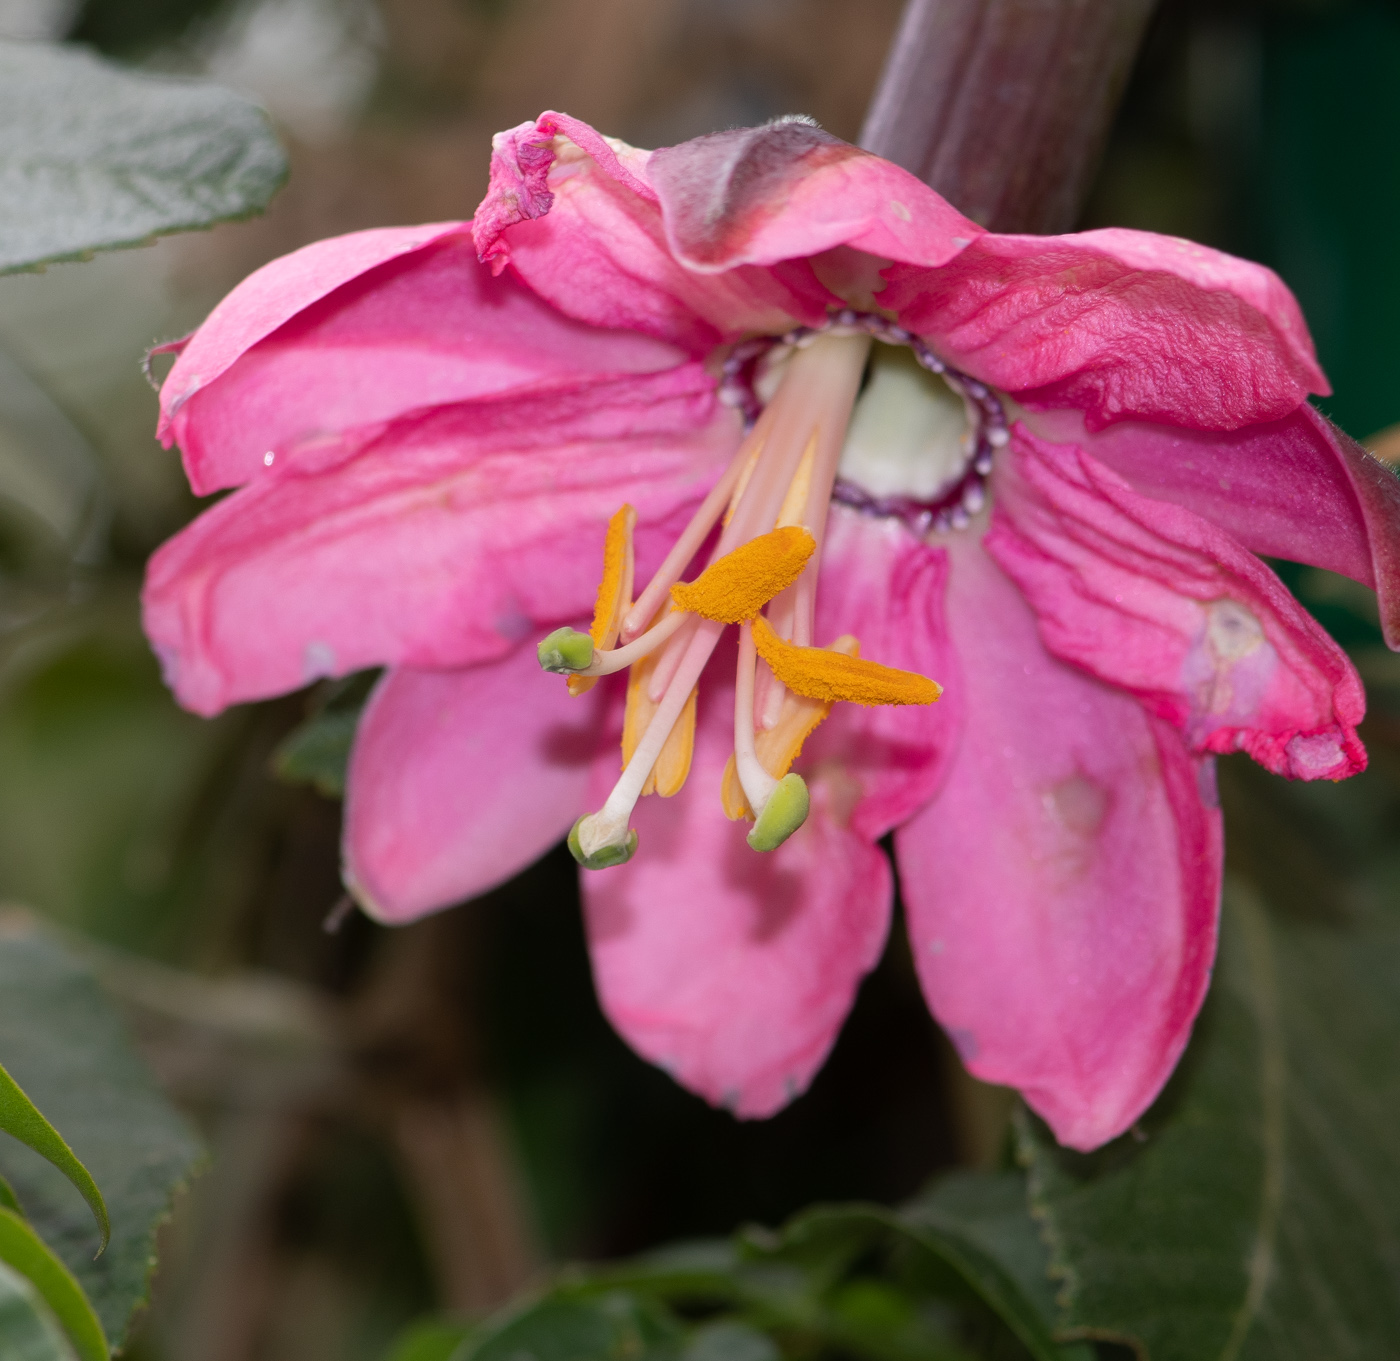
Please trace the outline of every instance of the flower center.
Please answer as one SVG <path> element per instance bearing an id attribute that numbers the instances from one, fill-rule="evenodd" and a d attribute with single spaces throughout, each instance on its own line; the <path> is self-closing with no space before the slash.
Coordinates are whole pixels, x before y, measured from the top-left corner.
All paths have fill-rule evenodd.
<path id="1" fill-rule="evenodd" d="M 786 361 L 786 353 L 812 335 L 835 331 L 864 333 L 881 342 L 871 359 L 869 379 L 856 404 L 833 489 L 833 499 L 867 514 L 899 518 L 917 535 L 965 529 L 986 503 L 986 485 L 995 452 L 1009 440 L 1007 417 L 998 395 L 978 381 L 948 366 L 917 337 L 877 315 L 846 310 L 834 314 L 822 331 L 801 327 L 778 339 L 762 338 L 739 345 L 725 364 L 720 399 L 741 409 L 752 422 L 763 409 L 764 388 Z"/>
<path id="2" fill-rule="evenodd" d="M 543 669 L 568 675 L 571 693 L 583 693 L 603 675 L 630 668 L 622 743 L 624 771 L 601 810 L 580 818 L 568 838 L 572 852 L 588 868 L 604 868 L 630 859 L 638 842 L 629 820 L 640 796 L 678 793 L 689 772 L 696 724 L 696 684 L 726 626 L 740 628 L 734 715 L 734 748 L 721 787 L 722 804 L 730 818 L 754 820 L 748 843 L 756 850 L 772 850 L 803 824 L 810 804 L 806 784 L 790 768 L 805 740 L 839 699 L 865 704 L 927 704 L 937 699 L 941 689 L 927 678 L 860 659 L 858 642 L 848 635 L 824 647 L 813 646 L 818 567 L 828 512 L 871 345 L 871 328 L 841 313 L 822 331 L 804 330 L 783 338 L 784 353 L 770 357 L 774 341 L 740 347 L 749 356 L 727 372 L 722 397 L 739 399 L 752 423 L 736 454 L 640 596 L 632 602 L 634 512 L 625 505 L 610 522 L 591 632 L 558 629 L 538 645 Z M 981 447 L 974 438 L 929 488 L 931 495 L 952 496 L 975 472 Z M 691 583 L 679 578 L 718 523 L 721 529 L 707 568 Z M 760 358 L 772 358 L 761 377 L 772 390 L 771 400 L 760 406 L 753 381 Z"/>

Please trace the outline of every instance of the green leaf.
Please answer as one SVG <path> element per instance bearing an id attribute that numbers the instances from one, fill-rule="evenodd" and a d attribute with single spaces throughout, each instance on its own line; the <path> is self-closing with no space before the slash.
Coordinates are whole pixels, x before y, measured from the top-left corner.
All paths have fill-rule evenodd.
<path id="1" fill-rule="evenodd" d="M 776 1346 L 768 1336 L 743 1323 L 731 1320 L 723 1320 L 697 1328 L 692 1334 L 680 1355 L 680 1361 L 780 1361 L 780 1354 Z"/>
<path id="2" fill-rule="evenodd" d="M 650 1302 L 616 1291 L 589 1298 L 547 1298 L 517 1314 L 479 1339 L 465 1342 L 451 1361 L 676 1361 L 683 1335 L 679 1326 L 666 1312 Z"/>
<path id="3" fill-rule="evenodd" d="M 98 1252 L 104 1250 L 110 1238 L 110 1223 L 107 1208 L 100 1191 L 89 1173 L 62 1137 L 44 1117 L 6 1070 L 0 1065 L 0 1128 L 25 1144 L 58 1168 L 81 1193 L 91 1209 L 101 1231 L 101 1241 Z M 13 1202 L 15 1193 L 7 1184 L 5 1188 Z M 17 1203 L 7 1208 L 19 1209 Z"/>
<path id="4" fill-rule="evenodd" d="M 1135 1340 L 1154 1361 L 1331 1361 L 1400 1356 L 1400 1070 L 1393 1036 L 1400 1009 L 1400 927 L 1394 893 L 1354 895 L 1346 913 L 1269 912 L 1252 889 L 1237 880 L 1227 890 L 1221 949 L 1212 992 L 1184 1062 L 1136 1134 L 1087 1156 L 1060 1149 L 1039 1122 L 1022 1117 L 1019 1143 L 1030 1168 L 1034 1206 L 1051 1240 L 1054 1266 L 1063 1278 L 1061 1321 L 1070 1328 Z M 1275 831 L 1273 857 L 1290 854 Z"/>
<path id="5" fill-rule="evenodd" d="M 87 1298 L 69 1270 L 17 1213 L 0 1207 L 0 1259 L 30 1281 L 63 1327 L 82 1361 L 109 1361 L 110 1354 L 102 1327 Z"/>
<path id="6" fill-rule="evenodd" d="M 316 715 L 292 731 L 279 746 L 273 756 L 273 769 L 279 779 L 290 784 L 310 784 L 322 795 L 329 798 L 341 797 L 344 791 L 346 769 L 359 718 L 359 710 L 328 709 Z"/>
<path id="7" fill-rule="evenodd" d="M 459 1321 L 434 1317 L 421 1320 L 411 1325 L 394 1341 L 383 1361 L 449 1361 L 458 1348 L 473 1332 L 473 1326 Z"/>
<path id="8" fill-rule="evenodd" d="M 78 1361 L 77 1354 L 40 1293 L 28 1278 L 0 1262 L 0 1355 L 8 1361 Z"/>
<path id="9" fill-rule="evenodd" d="M 982 1277 L 982 1294 L 1014 1329 L 1032 1352 L 1045 1348 L 1055 1311 L 1049 1254 L 1028 1211 L 1026 1178 L 1021 1172 L 959 1172 L 947 1174 L 900 1211 L 900 1218 L 917 1232 L 938 1234 L 949 1249 L 959 1253 L 964 1274 L 975 1273 Z M 1066 1361 L 1088 1361 L 1092 1354 L 1086 1346 L 1050 1343 L 1050 1353 Z"/>
<path id="10" fill-rule="evenodd" d="M 95 250 L 140 244 L 159 234 L 202 227 L 262 210 L 285 178 L 287 165 L 264 113 L 242 97 L 200 81 L 128 71 L 108 63 L 82 49 L 30 42 L 0 42 L 0 274 L 83 256 Z"/>
<path id="11" fill-rule="evenodd" d="M 134 1309 L 144 1300 L 154 1256 L 154 1233 L 201 1152 L 187 1125 L 159 1091 L 126 1037 L 124 1025 L 85 967 L 20 913 L 0 917 L 0 1048 L 14 1077 L 63 1134 L 104 1192 L 112 1221 L 109 1249 L 94 1261 L 95 1235 L 88 1209 L 60 1172 L 26 1147 L 6 1141 L 0 1160 L 34 1228 L 68 1266 L 90 1298 L 108 1336 L 120 1343 Z"/>
<path id="12" fill-rule="evenodd" d="M 787 1227 L 783 1236 L 790 1247 L 836 1233 L 848 1237 L 853 1254 L 862 1250 L 861 1227 L 894 1235 L 928 1253 L 954 1272 L 966 1288 L 1004 1324 L 1037 1361 L 1066 1361 L 1063 1352 L 1052 1336 L 1049 1323 L 1025 1295 L 1017 1281 L 953 1215 L 939 1211 L 936 1196 L 898 1214 L 878 1207 L 857 1206 L 821 1208 L 802 1214 Z"/>

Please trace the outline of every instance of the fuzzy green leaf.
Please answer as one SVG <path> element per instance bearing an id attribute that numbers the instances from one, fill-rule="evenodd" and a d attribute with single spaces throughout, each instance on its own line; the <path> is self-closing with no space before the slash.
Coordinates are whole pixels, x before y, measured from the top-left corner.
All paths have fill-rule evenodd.
<path id="1" fill-rule="evenodd" d="M 1136 1132 L 1089 1156 L 1061 1150 L 1038 1121 L 1022 1120 L 1021 1147 L 1030 1166 L 1033 1201 L 1052 1241 L 1054 1265 L 1062 1276 L 1063 1325 L 1136 1342 L 1155 1361 L 1358 1361 L 1400 1355 L 1400 1088 L 1393 1033 L 1400 1006 L 1400 927 L 1391 893 L 1345 915 L 1271 914 L 1251 889 L 1236 882 L 1227 895 L 1221 951 L 1212 992 L 1180 1071 Z"/>
<path id="2" fill-rule="evenodd" d="M 243 98 L 205 82 L 124 70 L 80 48 L 30 42 L 0 42 L 0 274 L 116 247 L 140 244 L 159 234 L 202 227 L 262 210 L 285 178 L 286 161 L 263 112 Z"/>
<path id="3" fill-rule="evenodd" d="M 168 1212 L 173 1192 L 185 1181 L 201 1151 L 184 1121 L 160 1092 L 126 1037 L 124 1024 L 84 966 L 21 915 L 0 917 L 0 1049 L 13 1076 L 58 1129 L 104 1191 L 112 1223 L 109 1248 L 94 1261 L 96 1238 L 89 1210 L 59 1171 L 25 1146 L 7 1141 L 0 1148 L 0 1164 L 35 1230 L 67 1264 L 91 1300 L 109 1337 L 119 1344 L 134 1310 L 145 1298 L 153 1259 L 155 1229 Z"/>
<path id="4" fill-rule="evenodd" d="M 87 1298 L 69 1270 L 23 1219 L 12 1210 L 0 1208 L 0 1260 L 28 1279 L 59 1321 L 82 1361 L 109 1361 L 110 1353 L 102 1327 Z"/>

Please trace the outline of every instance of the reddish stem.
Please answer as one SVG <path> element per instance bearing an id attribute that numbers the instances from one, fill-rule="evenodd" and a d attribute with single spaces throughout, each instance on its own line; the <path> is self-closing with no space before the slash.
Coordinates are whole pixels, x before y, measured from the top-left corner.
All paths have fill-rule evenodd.
<path id="1" fill-rule="evenodd" d="M 909 0 L 866 119 L 860 144 L 916 173 L 969 217 L 997 231 L 1052 233 L 1072 230 L 1081 210 L 1155 0 Z"/>

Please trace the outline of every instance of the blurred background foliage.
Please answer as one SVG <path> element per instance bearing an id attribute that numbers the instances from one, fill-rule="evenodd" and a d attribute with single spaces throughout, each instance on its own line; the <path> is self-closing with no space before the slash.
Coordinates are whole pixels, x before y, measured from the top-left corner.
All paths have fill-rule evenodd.
<path id="1" fill-rule="evenodd" d="M 278 744 L 331 696 L 325 689 L 200 720 L 174 707 L 139 632 L 138 593 L 145 556 L 196 513 L 173 454 L 154 445 L 155 400 L 136 363 L 149 344 L 188 332 L 228 288 L 263 261 L 324 235 L 385 223 L 468 217 L 485 187 L 490 134 L 554 106 L 645 146 L 798 110 L 853 138 L 898 15 L 898 0 L 0 0 L 0 37 L 70 37 L 145 68 L 206 73 L 265 102 L 291 150 L 292 179 L 265 218 L 0 282 L 0 898 L 26 904 L 109 948 L 101 974 L 130 1016 L 160 1077 L 202 1127 L 215 1157 L 167 1233 L 155 1303 L 130 1354 L 145 1361 L 372 1361 L 422 1311 L 489 1309 L 560 1259 L 610 1257 L 752 1221 L 773 1225 L 816 1199 L 904 1200 L 940 1168 L 995 1165 L 1006 1147 L 1009 1100 L 965 1078 L 923 1007 L 899 929 L 814 1088 L 774 1121 L 743 1125 L 686 1094 L 623 1047 L 596 1010 L 570 859 L 557 852 L 476 904 L 391 933 L 353 915 L 333 934 L 321 926 L 337 900 L 338 806 L 310 787 L 273 778 Z M 1400 254 L 1392 246 L 1400 199 L 1400 9 L 1385 0 L 1162 0 L 1083 225 L 1130 225 L 1188 236 L 1271 263 L 1300 297 L 1337 393 L 1322 407 L 1361 438 L 1400 422 Z M 1367 593 L 1320 572 L 1287 569 L 1290 583 L 1354 654 L 1370 688 L 1372 771 L 1345 787 L 1267 793 L 1230 759 L 1226 787 L 1237 801 L 1282 799 L 1333 848 L 1321 874 L 1387 856 L 1400 777 L 1400 670 L 1380 643 Z M 1250 817 L 1242 813 L 1232 854 L 1249 858 Z"/>

